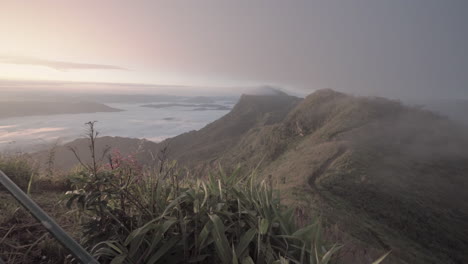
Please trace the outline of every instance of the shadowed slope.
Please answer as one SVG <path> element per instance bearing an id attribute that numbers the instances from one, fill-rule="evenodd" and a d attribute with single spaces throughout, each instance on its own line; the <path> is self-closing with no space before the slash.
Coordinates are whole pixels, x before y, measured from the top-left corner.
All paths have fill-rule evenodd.
<path id="1" fill-rule="evenodd" d="M 313 209 L 341 224 L 347 232 L 384 249 L 393 249 L 396 255 L 412 263 L 436 263 L 438 259 L 445 263 L 464 263 L 468 257 L 464 251 L 468 246 L 468 208 L 465 202 L 468 196 L 465 190 L 468 185 L 468 142 L 463 130 L 453 123 L 432 113 L 406 107 L 396 102 L 384 99 L 354 97 L 328 90 L 321 90 L 309 96 L 290 112 L 283 122 L 251 131 L 231 153 L 231 164 L 242 161 L 253 166 L 262 160 L 261 174 L 272 179 L 291 201 L 305 200 L 306 207 L 314 200 Z"/>
<path id="2" fill-rule="evenodd" d="M 301 214 L 307 215 L 320 214 L 331 224 L 337 224 L 342 231 L 364 243 L 364 252 L 375 249 L 384 252 L 392 250 L 390 260 L 396 263 L 468 263 L 468 206 L 465 202 L 468 198 L 468 140 L 464 129 L 452 122 L 428 111 L 407 107 L 397 102 L 381 98 L 356 97 L 329 90 L 320 90 L 303 99 L 282 95 L 258 96 L 243 96 L 230 113 L 200 130 L 183 134 L 157 144 L 146 142 L 140 152 L 141 160 L 148 162 L 150 155 L 168 146 L 169 159 L 176 159 L 194 175 L 202 175 L 208 169 L 220 163 L 227 169 L 232 169 L 241 163 L 246 171 L 256 167 L 261 177 L 269 178 L 287 202 L 301 207 Z M 349 254 L 343 257 L 353 263 L 358 261 Z M 139 141 L 129 144 L 136 150 Z"/>
<path id="3" fill-rule="evenodd" d="M 287 114 L 300 100 L 299 98 L 280 94 L 282 95 L 243 95 L 230 113 L 215 121 L 198 131 L 189 132 L 164 141 L 159 145 L 168 147 L 170 158 L 178 160 L 182 164 L 188 166 L 199 166 L 199 163 L 212 162 L 219 159 L 221 156 L 235 146 L 243 137 L 251 129 L 280 122 Z"/>
<path id="4" fill-rule="evenodd" d="M 468 142 L 463 129 L 448 120 L 430 112 L 404 106 L 398 102 L 380 98 L 355 97 L 329 90 L 320 90 L 307 97 L 288 111 L 272 112 L 276 108 L 264 107 L 265 102 L 279 97 L 244 97 L 231 113 L 201 130 L 167 140 L 173 158 L 179 159 L 184 165 L 203 171 L 206 166 L 215 166 L 218 162 L 233 169 L 239 163 L 250 169 L 258 166 L 260 175 L 271 178 L 289 202 L 302 203 L 306 212 L 311 209 L 338 224 L 348 233 L 382 250 L 394 250 L 393 258 L 399 262 L 406 261 L 410 263 L 463 263 L 468 257 L 464 252 L 468 239 L 467 229 L 468 209 L 464 201 L 468 198 L 465 189 L 468 184 Z"/>

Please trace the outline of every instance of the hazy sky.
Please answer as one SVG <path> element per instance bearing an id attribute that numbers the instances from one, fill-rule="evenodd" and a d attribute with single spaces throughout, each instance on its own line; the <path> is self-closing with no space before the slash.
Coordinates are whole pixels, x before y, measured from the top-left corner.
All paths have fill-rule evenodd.
<path id="1" fill-rule="evenodd" d="M 379 95 L 394 97 L 468 97 L 468 0 L 303 0 L 266 0 L 262 1 L 244 0 L 227 1 L 218 0 L 168 1 L 88 0 L 73 1 L 29 0 L 0 0 L 0 80 L 53 80 L 87 82 L 135 83 L 205 86 L 247 86 L 261 84 L 269 84 L 306 91 L 322 88 L 330 88 L 353 93 Z"/>

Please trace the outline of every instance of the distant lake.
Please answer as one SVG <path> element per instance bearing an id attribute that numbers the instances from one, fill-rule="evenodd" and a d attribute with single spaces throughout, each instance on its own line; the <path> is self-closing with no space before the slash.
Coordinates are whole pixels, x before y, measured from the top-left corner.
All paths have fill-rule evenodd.
<path id="1" fill-rule="evenodd" d="M 96 127 L 101 136 L 116 136 L 138 138 L 145 138 L 152 141 L 158 142 L 166 138 L 172 137 L 193 130 L 197 130 L 228 113 L 230 110 L 196 110 L 196 107 L 189 107 L 173 106 L 161 108 L 155 108 L 141 107 L 142 103 L 112 103 L 105 105 L 125 111 L 115 112 L 35 116 L 0 119 L 0 151 L 18 151 L 27 152 L 49 147 L 53 143 L 58 140 L 63 144 L 85 135 L 85 123 L 89 121 L 98 121 Z M 224 102 L 215 102 L 232 108 L 232 103 Z"/>

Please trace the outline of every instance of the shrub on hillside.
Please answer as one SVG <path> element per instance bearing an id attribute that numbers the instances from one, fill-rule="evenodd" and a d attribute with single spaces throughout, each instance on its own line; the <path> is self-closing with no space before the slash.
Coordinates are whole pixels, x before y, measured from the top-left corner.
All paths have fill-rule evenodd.
<path id="1" fill-rule="evenodd" d="M 185 179 L 180 181 L 174 163 L 168 163 L 163 170 L 152 171 L 137 175 L 121 174 L 122 166 L 115 169 L 103 169 L 96 175 L 86 174 L 85 170 L 73 176 L 75 189 L 68 193 L 69 205 L 76 202 L 81 212 L 88 216 L 84 226 L 88 246 L 92 247 L 92 251 L 101 263 L 202 263 L 328 263 L 338 247 L 325 243 L 321 237 L 320 223 L 316 222 L 302 228 L 297 225 L 293 210 L 285 208 L 267 181 L 257 181 L 253 175 L 240 176 L 236 172 L 228 176 L 221 169 L 217 176 L 211 175 L 206 181 Z"/>
<path id="2" fill-rule="evenodd" d="M 0 169 L 14 182 L 23 190 L 25 191 L 28 189 L 28 185 L 31 179 L 38 174 L 38 170 L 28 156 L 21 154 L 16 155 L 10 155 L 8 156 L 4 155 L 0 156 Z M 0 189 L 4 188 L 0 186 Z"/>
<path id="3" fill-rule="evenodd" d="M 317 222 L 302 228 L 297 225 L 293 209 L 286 209 L 268 181 L 257 181 L 254 174 L 241 176 L 238 170 L 229 176 L 220 169 L 217 176 L 211 175 L 205 181 L 181 176 L 181 171 L 177 169 L 176 162 L 167 161 L 164 151 L 158 156 L 159 168 L 144 170 L 131 155 L 126 157 L 117 152 L 111 153 L 107 167 L 95 154 L 95 144 L 98 133 L 94 128 L 95 122 L 88 122 L 88 132 L 91 163 L 85 165 L 75 149 L 71 149 L 83 167 L 70 176 L 73 189 L 67 192 L 68 206 L 75 205 L 83 217 L 83 241 L 91 250 L 101 263 L 289 263 L 328 263 L 338 247 L 328 245 L 322 240 L 320 226 Z"/>
<path id="4" fill-rule="evenodd" d="M 328 263 L 338 247 L 326 244 L 321 237 L 320 223 L 316 221 L 302 229 L 297 223 L 293 209 L 288 209 L 281 205 L 279 197 L 267 181 L 257 181 L 254 174 L 241 176 L 238 171 L 228 176 L 221 168 L 217 176 L 210 175 L 207 180 L 181 179 L 175 162 L 161 162 L 161 168 L 154 170 L 143 170 L 131 156 L 125 157 L 114 151 L 109 160 L 109 166 L 100 166 L 96 173 L 90 166 L 71 175 L 73 190 L 67 192 L 68 206 L 75 204 L 84 217 L 83 227 L 84 241 L 101 263 L 283 263 Z"/>
<path id="5" fill-rule="evenodd" d="M 95 143 L 98 134 L 94 129 L 95 122 L 89 122 L 89 146 L 91 157 L 91 164 L 84 164 L 77 151 L 72 149 L 82 166 L 81 170 L 75 171 L 70 178 L 73 189 L 66 193 L 67 206 L 76 206 L 82 218 L 83 241 L 100 263 L 244 263 L 252 264 L 291 263 L 329 264 L 340 247 L 326 243 L 322 237 L 321 225 L 318 220 L 304 227 L 299 225 L 305 219 L 298 219 L 293 207 L 288 208 L 281 204 L 279 194 L 274 191 L 270 181 L 256 179 L 255 173 L 241 175 L 239 169 L 229 175 L 220 168 L 216 175 L 208 174 L 205 180 L 190 178 L 183 171 L 178 169 L 175 161 L 168 162 L 165 148 L 157 157 L 159 161 L 159 168 L 142 168 L 132 155 L 124 157 L 118 151 L 109 155 L 109 164 L 105 166 L 95 154 Z M 382 262 L 383 257 L 374 263 Z"/>

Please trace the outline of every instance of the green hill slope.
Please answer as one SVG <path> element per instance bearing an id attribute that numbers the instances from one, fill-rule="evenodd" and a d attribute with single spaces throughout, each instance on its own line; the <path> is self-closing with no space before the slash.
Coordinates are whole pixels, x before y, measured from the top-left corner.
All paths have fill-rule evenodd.
<path id="1" fill-rule="evenodd" d="M 245 171 L 257 168 L 260 177 L 269 178 L 287 202 L 299 208 L 297 213 L 307 216 L 322 215 L 329 226 L 330 235 L 341 234 L 351 243 L 349 251 L 342 256 L 346 263 L 354 263 L 369 260 L 354 256 L 377 252 L 373 258 L 384 252 L 393 251 L 387 263 L 468 263 L 468 203 L 468 142 L 465 129 L 448 120 L 430 112 L 404 106 L 398 102 L 380 98 L 355 97 L 330 90 L 320 90 L 303 99 L 282 94 L 265 96 L 242 96 L 238 103 L 229 114 L 199 130 L 168 139 L 158 144 L 140 140 L 107 138 L 102 144 L 120 148 L 124 153 L 137 151 L 143 164 L 151 162 L 151 155 L 167 147 L 169 158 L 178 160 L 179 164 L 190 169 L 192 176 L 204 176 L 206 171 L 221 164 L 229 170 L 241 163 Z M 75 146 L 87 146 L 81 141 L 76 141 Z"/>
<path id="2" fill-rule="evenodd" d="M 270 95 L 266 96 L 248 95 L 243 95 L 231 112 L 201 129 L 197 131 L 190 132 L 165 140 L 159 144 L 159 148 L 166 147 L 168 148 L 169 157 L 176 160 L 183 165 L 191 168 L 195 167 L 202 168 L 210 165 L 217 166 L 217 162 L 227 153 L 236 148 L 239 143 L 253 128 L 267 126 L 281 122 L 291 109 L 293 109 L 301 99 L 296 97 L 284 95 Z"/>
<path id="3" fill-rule="evenodd" d="M 243 97 L 231 113 L 201 130 L 173 138 L 162 143 L 170 149 L 171 157 L 180 160 L 182 164 L 202 171 L 207 167 L 215 166 L 218 162 L 232 168 L 239 163 L 248 168 L 258 167 L 262 177 L 270 177 L 290 202 L 303 205 L 306 213 L 320 213 L 332 222 L 336 223 L 353 236 L 382 250 L 393 250 L 395 261 L 410 263 L 465 263 L 468 259 L 465 250 L 468 246 L 468 208 L 465 202 L 468 197 L 468 142 L 461 128 L 447 120 L 429 112 L 406 107 L 397 102 L 379 98 L 354 97 L 329 90 L 321 90 L 300 101 L 283 96 L 259 97 Z"/>

